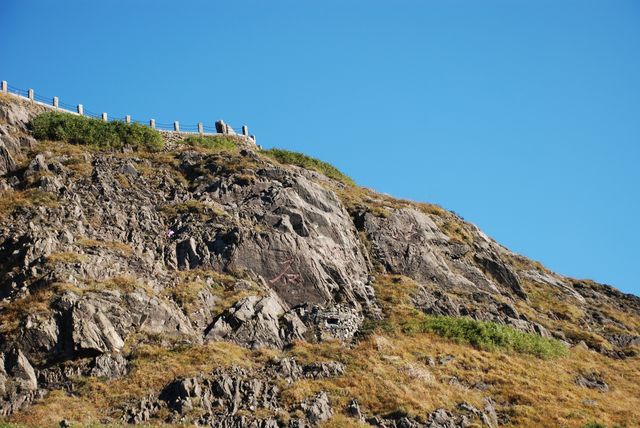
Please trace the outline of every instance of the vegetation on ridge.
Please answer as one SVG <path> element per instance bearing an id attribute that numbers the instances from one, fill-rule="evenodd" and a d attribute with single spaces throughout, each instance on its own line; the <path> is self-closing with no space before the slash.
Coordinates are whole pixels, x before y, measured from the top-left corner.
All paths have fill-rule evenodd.
<path id="1" fill-rule="evenodd" d="M 281 163 L 294 165 L 319 172 L 331 178 L 341 182 L 347 185 L 354 186 L 355 182 L 350 178 L 332 165 L 328 163 L 297 152 L 274 148 L 261 152 L 271 158 L 276 160 Z"/>
<path id="2" fill-rule="evenodd" d="M 158 131 L 139 124 L 127 124 L 119 121 L 105 122 L 101 120 L 67 113 L 53 112 L 44 112 L 35 117 L 29 124 L 35 138 L 41 140 L 63 141 L 72 144 L 93 146 L 102 149 L 122 148 L 128 146 L 138 151 L 158 151 L 164 147 L 164 140 Z"/>
<path id="3" fill-rule="evenodd" d="M 237 143 L 234 138 L 226 135 L 190 135 L 180 142 L 189 146 L 215 150 L 231 150 L 237 148 Z"/>

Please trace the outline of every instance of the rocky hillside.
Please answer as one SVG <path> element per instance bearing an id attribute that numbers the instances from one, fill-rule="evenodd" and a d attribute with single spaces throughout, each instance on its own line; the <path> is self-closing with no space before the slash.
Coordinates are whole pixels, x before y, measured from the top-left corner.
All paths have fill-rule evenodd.
<path id="1" fill-rule="evenodd" d="M 356 186 L 321 162 L 276 151 L 260 151 L 251 140 L 228 136 L 187 140 L 171 135 L 159 146 L 135 146 L 124 136 L 121 144 L 101 145 L 100 134 L 84 141 L 56 124 L 54 139 L 33 124 L 44 109 L 5 95 L 0 97 L 0 415 L 9 426 L 117 426 L 123 424 L 185 424 L 228 427 L 357 427 L 640 426 L 640 299 L 605 285 L 564 277 L 504 248 L 458 216 L 436 206 L 395 199 Z"/>

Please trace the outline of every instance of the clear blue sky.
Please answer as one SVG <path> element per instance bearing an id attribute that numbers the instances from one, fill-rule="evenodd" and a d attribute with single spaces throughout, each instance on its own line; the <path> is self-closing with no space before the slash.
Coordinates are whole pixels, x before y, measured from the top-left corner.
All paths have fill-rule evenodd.
<path id="1" fill-rule="evenodd" d="M 221 118 L 236 126 L 247 123 L 261 145 L 302 151 L 335 164 L 362 185 L 401 197 L 437 203 L 462 215 L 508 247 L 566 275 L 597 280 L 639 295 L 640 235 L 640 1 L 597 0 L 463 1 L 341 1 L 114 1 L 4 1 L 0 18 L 0 77 L 11 84 L 84 105 L 89 110 L 162 122 L 209 123 Z"/>

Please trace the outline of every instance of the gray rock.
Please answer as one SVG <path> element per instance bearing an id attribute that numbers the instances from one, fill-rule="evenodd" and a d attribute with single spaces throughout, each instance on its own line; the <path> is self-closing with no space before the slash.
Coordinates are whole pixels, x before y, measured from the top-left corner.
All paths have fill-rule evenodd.
<path id="1" fill-rule="evenodd" d="M 210 341 L 229 340 L 253 348 L 258 348 L 267 346 L 281 348 L 295 340 L 301 340 L 306 329 L 302 323 L 294 313 L 288 313 L 285 306 L 275 294 L 267 296 L 249 296 L 242 299 L 218 317 L 206 332 L 206 340 Z"/>
<path id="2" fill-rule="evenodd" d="M 30 363 L 21 350 L 13 350 L 4 356 L 4 364 L 7 376 L 11 378 L 18 386 L 19 390 L 26 391 L 35 391 L 38 387 L 37 378 L 34 370 Z"/>
<path id="3" fill-rule="evenodd" d="M 284 358 L 273 361 L 268 364 L 268 370 L 276 376 L 292 381 L 300 379 L 321 379 L 342 376 L 345 372 L 345 368 L 342 363 L 333 361 L 325 362 L 317 362 L 303 365 L 299 365 L 294 358 Z"/>
<path id="4" fill-rule="evenodd" d="M 602 376 L 598 373 L 592 372 L 593 373 L 580 374 L 573 380 L 577 385 L 588 388 L 597 390 L 601 392 L 607 392 L 609 389 L 608 384 L 603 380 Z"/>
<path id="5" fill-rule="evenodd" d="M 347 405 L 345 409 L 345 413 L 349 416 L 358 420 L 363 421 L 364 421 L 364 417 L 363 416 L 358 402 L 356 399 L 352 399 Z"/>
<path id="6" fill-rule="evenodd" d="M 323 390 L 315 396 L 304 401 L 301 405 L 301 407 L 310 423 L 315 425 L 325 421 L 331 418 L 333 414 L 328 395 Z"/>
<path id="7" fill-rule="evenodd" d="M 482 267 L 488 271 L 498 282 L 508 287 L 519 297 L 526 300 L 527 296 L 516 273 L 510 268 L 494 254 L 478 253 L 475 256 L 476 261 L 478 261 Z"/>
<path id="8" fill-rule="evenodd" d="M 13 157 L 11 153 L 7 148 L 4 142 L 0 138 L 0 175 L 3 175 L 13 170 L 16 166 L 16 162 Z"/>
<path id="9" fill-rule="evenodd" d="M 90 303 L 83 300 L 77 302 L 72 311 L 72 337 L 75 352 L 82 354 L 97 354 L 109 352 L 119 352 L 124 345 L 124 341 L 117 332 L 112 324 L 102 311 Z"/>
<path id="10" fill-rule="evenodd" d="M 128 366 L 128 362 L 122 355 L 116 354 L 104 354 L 95 357 L 91 368 L 89 372 L 89 376 L 101 377 L 109 379 L 115 379 L 124 376 L 127 372 Z"/>
<path id="11" fill-rule="evenodd" d="M 429 415 L 426 423 L 426 427 L 431 428 L 463 428 L 467 427 L 471 425 L 469 421 L 465 415 L 458 416 L 454 415 L 448 411 L 444 409 L 437 409 Z"/>

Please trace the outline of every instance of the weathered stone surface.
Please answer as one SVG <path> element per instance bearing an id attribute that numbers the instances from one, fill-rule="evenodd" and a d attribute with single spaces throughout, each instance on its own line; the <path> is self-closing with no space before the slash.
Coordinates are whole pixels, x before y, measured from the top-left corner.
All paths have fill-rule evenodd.
<path id="1" fill-rule="evenodd" d="M 281 358 L 283 359 L 272 361 L 267 367 L 267 371 L 278 377 L 290 380 L 307 379 L 320 379 L 340 376 L 345 373 L 345 368 L 343 364 L 335 361 L 325 362 L 319 362 L 302 365 L 299 365 L 294 358 Z"/>
<path id="2" fill-rule="evenodd" d="M 328 395 L 323 391 L 306 400 L 300 405 L 310 423 L 315 425 L 330 419 L 333 414 Z"/>
<path id="3" fill-rule="evenodd" d="M 187 225 L 182 226 L 174 238 L 185 267 L 210 266 L 230 270 L 249 271 L 263 278 L 287 305 L 293 307 L 303 304 L 328 305 L 339 299 L 359 308 L 361 303 L 368 303 L 366 285 L 367 279 L 367 267 L 351 220 L 334 193 L 329 191 L 299 175 L 295 175 L 273 168 L 257 170 L 259 181 L 249 186 L 229 185 L 224 178 L 198 190 L 206 192 L 208 197 L 219 199 L 221 203 L 237 207 L 232 211 L 240 213 L 265 232 L 259 233 L 239 227 L 218 227 L 206 234 Z M 190 157 L 183 160 L 183 167 L 190 175 L 194 164 L 201 165 L 203 161 Z M 211 164 L 210 171 L 214 172 L 217 167 Z"/>
<path id="4" fill-rule="evenodd" d="M 116 354 L 104 354 L 95 357 L 91 368 L 89 372 L 91 376 L 101 377 L 109 379 L 115 379 L 123 376 L 127 373 L 128 367 L 128 362 L 122 355 Z"/>
<path id="5" fill-rule="evenodd" d="M 428 418 L 426 423 L 426 427 L 431 428 L 464 428 L 470 426 L 471 424 L 468 418 L 463 415 L 457 416 L 444 409 L 438 409 L 431 413 Z"/>
<path id="6" fill-rule="evenodd" d="M 401 274 L 412 278 L 423 284 L 434 284 L 444 292 L 455 290 L 478 291 L 500 294 L 500 285 L 506 285 L 511 292 L 521 291 L 517 279 L 504 263 L 496 260 L 495 251 L 490 248 L 495 245 L 488 240 L 475 248 L 474 252 L 480 263 L 476 265 L 461 257 L 472 250 L 469 247 L 452 240 L 442 232 L 430 216 L 414 209 L 402 208 L 393 210 L 386 218 L 377 217 L 370 213 L 364 214 L 361 227 L 366 233 L 372 245 L 372 255 L 389 273 Z M 481 271 L 489 266 L 499 280 L 497 284 L 494 278 L 488 277 Z M 479 261 L 486 261 L 486 265 Z"/>
<path id="7" fill-rule="evenodd" d="M 267 296 L 248 296 L 238 302 L 231 308 L 226 311 L 217 318 L 206 333 L 205 339 L 211 341 L 228 340 L 254 348 L 264 347 L 266 346 L 280 348 L 296 340 L 301 340 L 306 329 L 295 313 L 288 312 L 284 303 L 274 294 Z"/>
<path id="8" fill-rule="evenodd" d="M 0 175 L 3 175 L 13 170 L 16 166 L 16 162 L 13 157 L 11 153 L 7 148 L 4 141 L 0 139 Z"/>
<path id="9" fill-rule="evenodd" d="M 30 363 L 21 350 L 14 350 L 4 355 L 4 367 L 6 371 L 7 377 L 11 378 L 16 383 L 18 390 L 25 391 L 32 391 L 36 390 L 38 386 L 35 371 Z"/>
<path id="10" fill-rule="evenodd" d="M 352 399 L 348 404 L 345 409 L 345 414 L 360 421 L 364 421 L 364 417 L 363 416 L 358 402 L 356 399 Z"/>
<path id="11" fill-rule="evenodd" d="M 609 389 L 608 385 L 599 373 L 591 372 L 593 373 L 579 374 L 574 380 L 575 383 L 580 386 L 592 389 L 596 389 L 602 392 L 607 392 Z"/>
<path id="12" fill-rule="evenodd" d="M 119 352 L 124 345 L 124 341 L 117 332 L 109 320 L 102 311 L 90 303 L 81 300 L 76 303 L 73 308 L 71 313 L 72 323 L 72 338 L 74 345 L 74 351 L 81 354 L 98 354 L 108 352 Z"/>
<path id="13" fill-rule="evenodd" d="M 20 349 L 14 349 L 4 354 L 0 353 L 0 416 L 7 416 L 26 407 L 43 395 L 44 391 L 38 389 L 38 383 L 35 371 L 32 365 Z"/>

